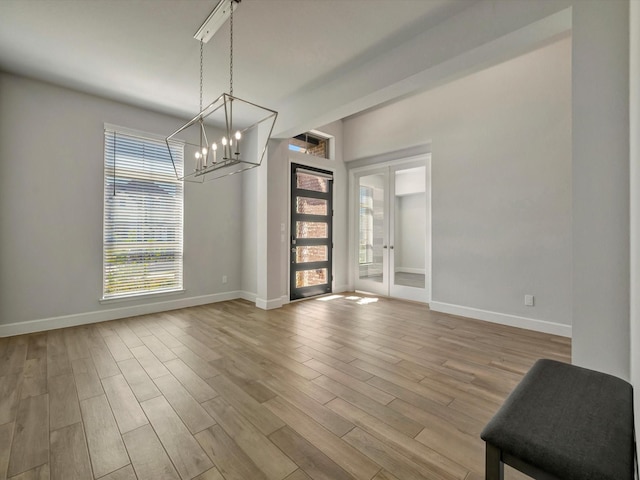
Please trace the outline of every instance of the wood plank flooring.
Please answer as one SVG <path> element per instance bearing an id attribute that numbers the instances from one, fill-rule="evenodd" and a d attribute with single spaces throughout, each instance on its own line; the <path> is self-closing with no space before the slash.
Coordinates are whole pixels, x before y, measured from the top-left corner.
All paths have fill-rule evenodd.
<path id="1" fill-rule="evenodd" d="M 277 310 L 265 311 L 239 300 L 17 337 L 0 338 L 0 480 L 147 480 L 342 480 L 477 480 L 484 477 L 484 447 L 478 433 L 535 360 L 544 357 L 570 362 L 570 339 L 430 312 L 427 306 L 390 299 L 365 300 L 353 293 L 291 304 Z M 527 478 L 507 468 L 506 479 Z"/>

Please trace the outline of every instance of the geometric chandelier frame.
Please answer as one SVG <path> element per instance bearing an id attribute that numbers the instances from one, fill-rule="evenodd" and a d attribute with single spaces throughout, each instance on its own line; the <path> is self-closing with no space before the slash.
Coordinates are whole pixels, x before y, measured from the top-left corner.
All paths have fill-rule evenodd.
<path id="1" fill-rule="evenodd" d="M 200 183 L 241 172 L 261 165 L 278 115 L 276 111 L 234 96 L 233 91 L 233 34 L 234 6 L 242 0 L 221 0 L 194 36 L 200 43 L 200 112 L 193 118 L 166 138 L 167 145 L 177 178 L 181 180 Z M 229 76 L 229 93 L 224 93 L 203 109 L 203 47 L 228 17 L 230 21 Z M 178 139 L 179 134 L 185 147 L 184 156 L 184 176 L 179 176 L 169 145 Z"/>
<path id="2" fill-rule="evenodd" d="M 230 175 L 260 166 L 265 155 L 278 113 L 273 110 L 225 93 L 223 93 L 214 101 L 203 109 L 199 114 L 166 138 L 167 146 L 180 135 L 191 132 L 186 141 L 182 139 L 185 145 L 185 161 L 184 176 L 181 177 L 176 173 L 179 180 L 199 183 Z M 208 142 L 215 135 L 215 131 L 223 131 L 222 143 Z M 195 166 L 192 170 L 186 163 L 188 158 L 196 158 Z M 247 145 L 250 141 L 255 147 L 250 150 Z M 260 141 L 261 133 L 264 139 Z M 190 152 L 196 152 L 193 157 Z"/>

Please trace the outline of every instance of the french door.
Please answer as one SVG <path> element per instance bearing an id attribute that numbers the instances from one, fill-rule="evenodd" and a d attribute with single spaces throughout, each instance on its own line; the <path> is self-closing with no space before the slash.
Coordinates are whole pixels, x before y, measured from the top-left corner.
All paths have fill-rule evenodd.
<path id="1" fill-rule="evenodd" d="M 355 261 L 355 289 L 387 296 L 425 302 L 429 302 L 430 240 L 429 175 L 428 158 L 385 167 L 360 170 L 354 175 L 355 185 L 354 199 L 356 207 L 355 218 L 356 230 Z"/>
<path id="2" fill-rule="evenodd" d="M 290 299 L 294 300 L 332 292 L 332 224 L 333 210 L 332 206 L 333 180 L 331 172 L 292 163 L 291 170 L 291 231 L 290 254 Z"/>

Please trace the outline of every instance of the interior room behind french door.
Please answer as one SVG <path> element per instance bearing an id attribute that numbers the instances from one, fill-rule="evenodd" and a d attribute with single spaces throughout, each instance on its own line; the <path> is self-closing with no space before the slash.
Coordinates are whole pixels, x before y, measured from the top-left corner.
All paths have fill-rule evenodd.
<path id="1" fill-rule="evenodd" d="M 292 163 L 291 170 L 291 231 L 290 254 L 290 299 L 295 300 L 332 292 L 332 225 L 333 209 L 332 205 L 333 185 L 333 177 L 331 172 Z"/>
<path id="2" fill-rule="evenodd" d="M 428 303 L 430 287 L 430 227 L 429 158 L 415 161 L 396 163 L 389 166 L 357 170 L 354 177 L 355 228 L 355 286 L 356 290 Z"/>

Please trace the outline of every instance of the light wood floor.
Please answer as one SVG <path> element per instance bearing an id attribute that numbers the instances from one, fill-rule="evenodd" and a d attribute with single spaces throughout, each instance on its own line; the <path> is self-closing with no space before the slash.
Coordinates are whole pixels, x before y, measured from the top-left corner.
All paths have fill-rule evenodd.
<path id="1" fill-rule="evenodd" d="M 240 300 L 37 334 L 0 339 L 0 478 L 27 480 L 143 479 L 256 480 L 352 479 L 367 480 L 457 479 L 483 479 L 484 447 L 478 433 L 537 357 L 570 361 L 569 339 L 433 313 L 425 306 L 388 299 L 366 302 L 346 296 L 327 300 L 309 300 L 266 312 Z M 525 478 L 510 470 L 507 478 Z"/>

